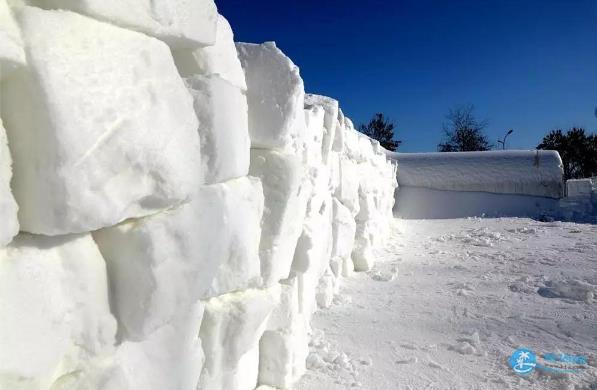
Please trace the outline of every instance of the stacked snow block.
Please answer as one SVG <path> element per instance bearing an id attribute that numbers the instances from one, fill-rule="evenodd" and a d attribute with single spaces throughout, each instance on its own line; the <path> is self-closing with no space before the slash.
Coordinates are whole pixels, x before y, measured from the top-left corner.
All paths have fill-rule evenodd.
<path id="1" fill-rule="evenodd" d="M 312 314 L 319 308 L 331 305 L 342 278 L 373 265 L 373 249 L 384 241 L 391 215 L 396 173 L 379 144 L 356 132 L 333 98 L 306 94 L 298 68 L 273 44 L 234 44 L 232 29 L 211 0 L 79 0 L 0 0 L 0 319 L 0 390 L 127 390 L 250 390 L 262 385 L 289 389 L 305 371 Z"/>
<path id="2" fill-rule="evenodd" d="M 597 215 L 597 183 L 594 179 L 587 178 L 583 179 L 570 179 L 566 181 L 566 197 L 562 198 L 559 203 L 560 208 L 560 212 L 563 218 L 567 220 L 581 220 L 586 219 L 586 217 Z"/>
<path id="3" fill-rule="evenodd" d="M 304 155 L 305 150 L 304 139 L 306 128 L 304 112 L 304 85 L 297 66 L 278 49 L 272 41 L 261 45 L 237 43 L 237 51 L 246 76 L 247 90 L 249 131 L 251 142 L 250 174 L 261 178 L 265 202 L 262 223 L 262 233 L 259 250 L 261 262 L 261 274 L 265 285 L 276 291 L 276 303 L 259 339 L 257 384 L 287 389 L 304 373 L 308 345 L 307 332 L 307 321 L 299 309 L 299 281 L 292 271 L 297 245 L 302 234 L 307 208 L 312 192 L 312 186 L 307 174 Z"/>
<path id="4" fill-rule="evenodd" d="M 304 86 L 297 67 L 271 41 L 260 45 L 240 43 L 236 47 L 246 76 L 251 144 L 250 174 L 261 177 L 265 200 L 260 248 L 262 276 L 266 286 L 276 286 L 280 294 L 260 341 L 258 384 L 283 389 L 290 388 L 304 372 L 311 317 L 318 307 L 329 307 L 338 291 L 340 278 L 351 274 L 354 269 L 368 270 L 373 264 L 372 249 L 383 242 L 388 230 L 396 181 L 396 171 L 379 144 L 356 131 L 349 119 L 344 116 L 336 99 L 304 93 Z"/>

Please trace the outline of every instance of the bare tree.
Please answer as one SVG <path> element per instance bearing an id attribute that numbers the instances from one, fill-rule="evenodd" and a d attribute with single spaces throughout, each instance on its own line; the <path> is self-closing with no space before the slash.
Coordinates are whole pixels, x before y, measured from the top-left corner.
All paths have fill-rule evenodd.
<path id="1" fill-rule="evenodd" d="M 474 105 L 462 105 L 449 110 L 446 116 L 447 122 L 443 122 L 444 141 L 438 145 L 438 151 L 443 152 L 478 151 L 483 151 L 490 150 L 493 146 L 489 142 L 483 131 L 487 126 L 487 120 L 478 121 L 473 114 L 474 109 Z"/>

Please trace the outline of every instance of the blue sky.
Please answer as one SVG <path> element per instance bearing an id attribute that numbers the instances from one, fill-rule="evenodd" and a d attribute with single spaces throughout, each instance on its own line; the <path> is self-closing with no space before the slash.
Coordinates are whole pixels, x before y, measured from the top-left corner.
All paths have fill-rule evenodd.
<path id="1" fill-rule="evenodd" d="M 307 92 L 324 94 L 338 99 L 344 112 L 357 124 L 367 121 L 375 112 L 383 112 L 397 123 L 397 139 L 404 141 L 400 151 L 434 151 L 440 139 L 442 122 L 449 108 L 461 104 L 474 104 L 479 118 L 489 120 L 488 135 L 493 143 L 510 128 L 514 129 L 508 148 L 534 148 L 549 129 L 561 127 L 582 126 L 594 132 L 597 128 L 597 0 L 408 0 L 358 0 L 216 0 L 220 11 L 231 22 L 237 41 L 258 42 L 273 40 L 300 68 Z"/>

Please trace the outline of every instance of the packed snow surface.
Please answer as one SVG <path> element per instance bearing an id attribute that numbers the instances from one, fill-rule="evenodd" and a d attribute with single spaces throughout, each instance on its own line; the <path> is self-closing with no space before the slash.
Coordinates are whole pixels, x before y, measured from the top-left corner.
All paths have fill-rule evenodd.
<path id="1" fill-rule="evenodd" d="M 399 165 L 398 181 L 400 186 L 422 187 L 439 190 L 472 191 L 526 195 L 559 198 L 563 197 L 563 172 L 561 158 L 557 152 L 539 150 L 531 151 L 516 150 L 508 151 L 437 153 L 396 153 L 388 152 L 388 156 L 398 161 Z"/>
<path id="2" fill-rule="evenodd" d="M 524 218 L 504 218 L 490 219 L 468 218 L 436 220 L 394 220 L 391 237 L 385 248 L 376 252 L 378 262 L 370 272 L 357 274 L 345 281 L 331 308 L 315 314 L 307 374 L 295 388 L 300 390 L 367 389 L 593 389 L 597 384 L 597 273 L 597 225 L 554 222 L 546 223 Z M 577 373 L 551 374 L 537 371 L 526 377 L 517 376 L 508 365 L 507 359 L 517 347 L 527 347 L 538 354 L 561 353 L 586 356 L 590 364 L 583 365 Z"/>

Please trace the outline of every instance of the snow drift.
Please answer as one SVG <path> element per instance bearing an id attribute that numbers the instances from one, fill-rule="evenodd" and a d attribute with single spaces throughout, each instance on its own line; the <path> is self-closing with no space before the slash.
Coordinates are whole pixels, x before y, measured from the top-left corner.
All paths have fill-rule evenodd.
<path id="1" fill-rule="evenodd" d="M 334 99 L 306 93 L 299 69 L 275 44 L 234 43 L 232 29 L 211 0 L 186 1 L 112 0 L 0 0 L 0 307 L 0 389 L 23 390 L 221 390 L 253 389 L 261 385 L 287 389 L 304 374 L 312 314 L 320 307 L 329 306 L 344 276 L 373 266 L 372 248 L 381 245 L 389 232 L 397 170 L 378 143 L 357 132 Z"/>
<path id="2" fill-rule="evenodd" d="M 400 186 L 427 188 L 437 190 L 485 192 L 503 194 L 512 194 L 556 198 L 561 198 L 564 194 L 563 170 L 561 158 L 556 151 L 547 151 L 539 150 L 529 151 L 516 150 L 510 151 L 435 153 L 388 153 L 390 157 L 398 162 L 400 166 L 398 181 Z"/>
<path id="3" fill-rule="evenodd" d="M 399 166 L 398 180 L 400 187 L 396 193 L 395 215 L 404 218 L 428 219 L 441 218 L 456 218 L 476 216 L 524 216 L 535 217 L 545 215 L 559 215 L 559 200 L 564 194 L 564 187 L 562 163 L 558 152 L 541 150 L 529 151 L 516 150 L 511 151 L 462 152 L 448 153 L 387 153 L 388 157 L 398 162 Z"/>

